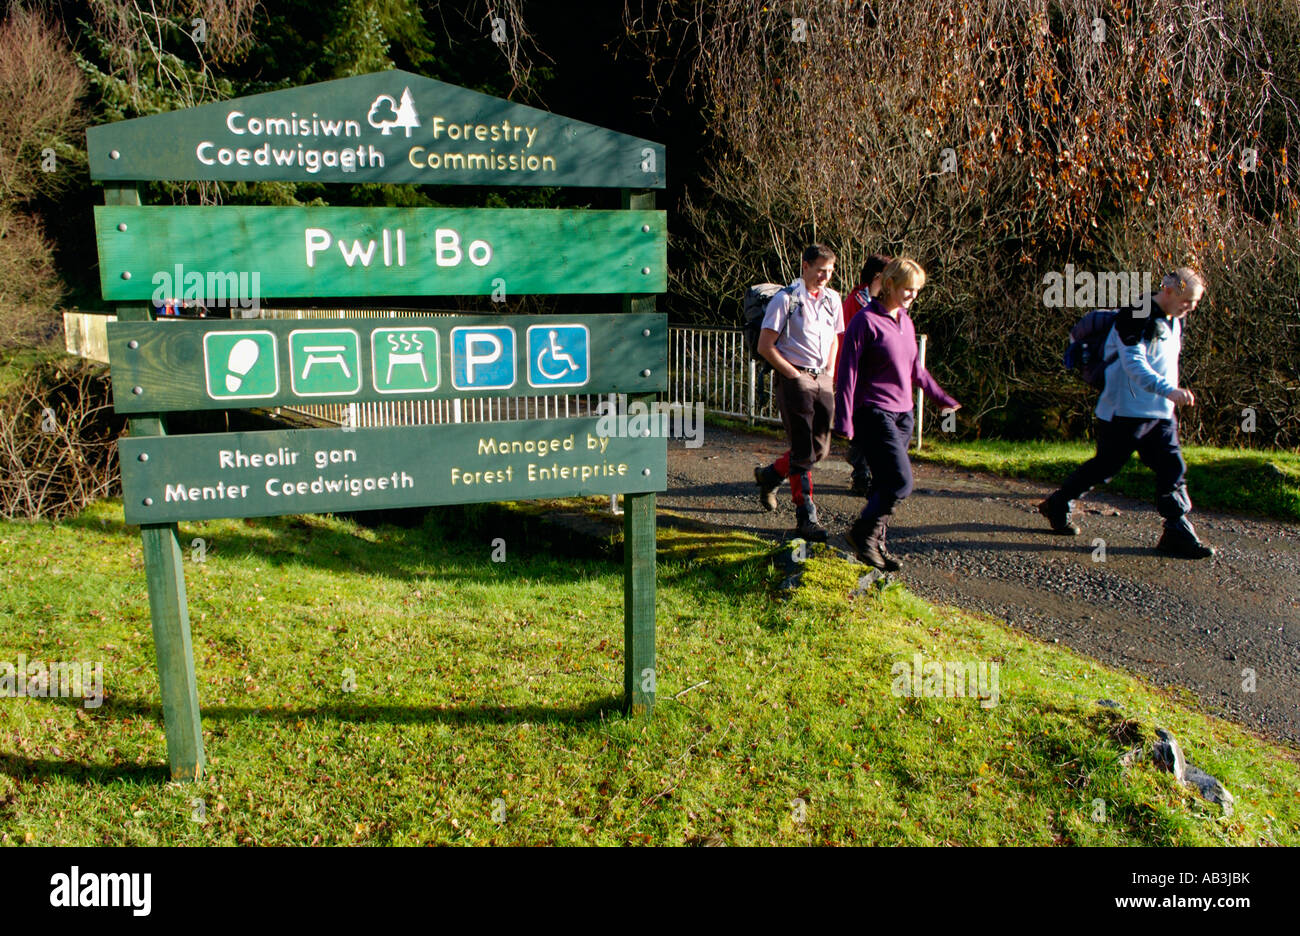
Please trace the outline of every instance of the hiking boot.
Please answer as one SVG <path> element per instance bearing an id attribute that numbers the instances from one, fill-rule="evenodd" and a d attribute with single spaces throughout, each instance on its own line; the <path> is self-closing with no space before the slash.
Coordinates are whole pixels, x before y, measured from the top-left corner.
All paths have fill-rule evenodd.
<path id="1" fill-rule="evenodd" d="M 1050 497 L 1037 505 L 1038 511 L 1050 522 L 1052 532 L 1061 535 L 1078 535 L 1080 531 L 1079 527 L 1070 522 L 1069 517 L 1070 511 L 1068 502 L 1062 507 Z"/>
<path id="2" fill-rule="evenodd" d="M 797 518 L 796 535 L 810 542 L 825 543 L 829 536 L 829 531 L 818 523 L 816 506 L 810 500 L 804 504 L 797 505 L 796 510 Z"/>
<path id="3" fill-rule="evenodd" d="M 845 533 L 845 539 L 854 550 L 858 559 L 870 566 L 885 571 L 898 571 L 902 564 L 894 557 L 883 554 L 880 548 L 880 532 L 883 528 L 883 522 L 879 519 L 873 524 L 864 524 L 860 517 Z"/>
<path id="4" fill-rule="evenodd" d="M 1190 536 L 1178 533 L 1174 533 L 1166 528 L 1157 544 L 1157 550 L 1176 557 L 1194 559 L 1212 558 L 1215 554 L 1214 548 L 1200 541 L 1194 534 Z"/>
<path id="5" fill-rule="evenodd" d="M 880 531 L 877 540 L 877 549 L 885 563 L 885 571 L 899 571 L 902 566 L 902 560 L 888 550 L 886 545 L 889 516 L 885 516 L 880 519 Z"/>
<path id="6" fill-rule="evenodd" d="M 776 490 L 780 485 L 781 480 L 778 475 L 773 484 L 770 477 L 776 474 L 769 466 L 757 466 L 754 470 L 754 476 L 759 489 L 759 504 L 765 511 L 774 512 L 777 508 Z"/>

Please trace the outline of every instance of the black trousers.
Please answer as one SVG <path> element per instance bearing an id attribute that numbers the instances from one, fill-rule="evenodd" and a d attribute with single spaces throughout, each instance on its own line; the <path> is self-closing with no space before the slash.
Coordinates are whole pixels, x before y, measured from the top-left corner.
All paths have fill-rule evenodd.
<path id="1" fill-rule="evenodd" d="M 1141 461 L 1156 474 L 1156 506 L 1167 528 L 1186 533 L 1191 528 L 1183 518 L 1193 508 L 1185 486 L 1186 463 L 1181 454 L 1176 419 L 1146 419 L 1116 416 L 1109 421 L 1099 419 L 1096 424 L 1097 454 L 1073 472 L 1051 497 L 1058 503 L 1068 503 L 1080 497 L 1097 485 L 1111 480 L 1124 466 L 1136 450 Z"/>
<path id="2" fill-rule="evenodd" d="M 872 407 L 860 407 L 853 412 L 854 441 L 868 464 L 872 479 L 871 493 L 861 515 L 867 522 L 891 514 L 897 502 L 909 496 L 913 487 L 913 478 L 908 452 L 914 426 L 914 415 L 912 411 L 892 412 Z"/>

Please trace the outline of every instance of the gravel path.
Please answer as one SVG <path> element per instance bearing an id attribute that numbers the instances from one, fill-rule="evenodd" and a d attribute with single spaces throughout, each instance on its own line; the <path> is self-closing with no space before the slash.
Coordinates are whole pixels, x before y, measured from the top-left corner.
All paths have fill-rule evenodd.
<path id="1" fill-rule="evenodd" d="M 1270 737 L 1300 743 L 1300 531 L 1279 522 L 1197 511 L 1191 517 L 1201 537 L 1219 550 L 1212 560 L 1193 561 L 1168 558 L 1154 550 L 1161 523 L 1151 504 L 1094 492 L 1074 514 L 1083 534 L 1074 538 L 1052 536 L 1034 506 L 1051 490 L 1047 485 L 915 463 L 915 493 L 897 509 L 890 530 L 890 549 L 907 562 L 900 576 L 913 591 L 932 600 L 989 613 L 1042 639 L 1059 642 L 1112 665 L 1143 675 L 1157 685 L 1184 687 L 1194 693 L 1205 711 L 1232 719 Z M 794 528 L 794 512 L 786 486 L 780 493 L 780 509 L 772 515 L 759 509 L 752 472 L 756 464 L 770 462 L 785 449 L 780 439 L 735 433 L 708 426 L 701 449 L 686 449 L 680 440 L 668 443 L 668 491 L 659 496 L 660 506 L 708 523 L 780 537 Z M 822 522 L 832 531 L 832 543 L 847 549 L 842 533 L 864 503 L 848 493 L 849 465 L 835 452 L 812 475 Z M 1097 539 L 1104 540 L 1104 561 L 1095 560 Z M 1243 689 L 1252 670 L 1256 691 Z"/>

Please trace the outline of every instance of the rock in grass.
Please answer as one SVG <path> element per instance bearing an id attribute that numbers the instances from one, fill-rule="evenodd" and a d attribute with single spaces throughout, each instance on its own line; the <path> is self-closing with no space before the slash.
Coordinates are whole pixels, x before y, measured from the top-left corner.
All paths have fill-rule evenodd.
<path id="1" fill-rule="evenodd" d="M 859 577 L 857 586 L 850 593 L 850 597 L 858 597 L 866 595 L 874 588 L 879 589 L 884 587 L 889 580 L 889 575 L 881 570 L 872 567 L 868 572 Z"/>
<path id="2" fill-rule="evenodd" d="M 1221 806 L 1226 817 L 1232 817 L 1235 807 L 1235 799 L 1219 780 L 1198 767 L 1186 761 L 1184 754 L 1173 735 L 1165 729 L 1157 729 L 1158 740 L 1152 744 L 1152 759 L 1156 765 L 1172 773 L 1180 783 L 1194 788 L 1205 799 Z"/>
<path id="3" fill-rule="evenodd" d="M 1165 729 L 1157 728 L 1157 739 L 1152 746 L 1152 760 L 1160 768 L 1174 774 L 1175 778 L 1181 783 L 1186 782 L 1186 771 L 1187 767 L 1185 755 L 1173 735 Z"/>
<path id="4" fill-rule="evenodd" d="M 1235 799 L 1219 780 L 1194 765 L 1188 765 L 1186 772 L 1186 782 L 1196 788 L 1202 797 L 1221 806 L 1225 817 L 1232 817 L 1235 807 Z"/>

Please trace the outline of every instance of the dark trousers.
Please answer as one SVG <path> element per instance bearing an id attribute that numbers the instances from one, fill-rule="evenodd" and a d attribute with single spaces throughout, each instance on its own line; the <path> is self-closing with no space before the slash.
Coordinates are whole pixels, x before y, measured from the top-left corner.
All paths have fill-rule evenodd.
<path id="1" fill-rule="evenodd" d="M 787 379 L 776 373 L 773 378 L 778 407 L 791 447 L 789 467 L 791 473 L 803 473 L 829 454 L 834 403 L 830 372 L 822 372 L 817 378 L 800 370 L 796 379 Z"/>
<path id="2" fill-rule="evenodd" d="M 831 373 L 823 372 L 816 377 L 801 370 L 796 378 L 789 379 L 773 374 L 773 388 L 781 418 L 791 449 L 767 470 L 777 478 L 789 476 L 793 502 L 802 510 L 812 501 L 812 483 L 810 473 L 812 466 L 829 454 L 831 442 L 831 425 L 834 408 L 834 400 Z"/>
<path id="3" fill-rule="evenodd" d="M 914 426 L 914 416 L 911 411 L 892 412 L 871 407 L 859 407 L 853 414 L 854 441 L 865 456 L 872 478 L 871 494 L 861 515 L 862 520 L 872 522 L 881 517 L 889 516 L 897 503 L 911 494 L 914 485 L 908 450 Z"/>
<path id="4" fill-rule="evenodd" d="M 852 466 L 851 480 L 855 483 L 870 483 L 870 470 L 866 453 L 862 446 L 859 438 L 855 433 L 855 437 L 850 442 L 846 461 Z"/>
<path id="5" fill-rule="evenodd" d="M 1099 484 L 1110 481 L 1124 466 L 1136 450 L 1141 461 L 1156 474 L 1156 505 L 1167 529 L 1187 533 L 1190 529 L 1183 517 L 1193 508 L 1185 484 L 1186 463 L 1181 454 L 1176 421 L 1172 419 L 1146 419 L 1116 416 L 1109 421 L 1099 419 L 1096 424 L 1097 452 L 1093 458 L 1080 465 L 1051 497 L 1055 502 L 1066 506 Z"/>

